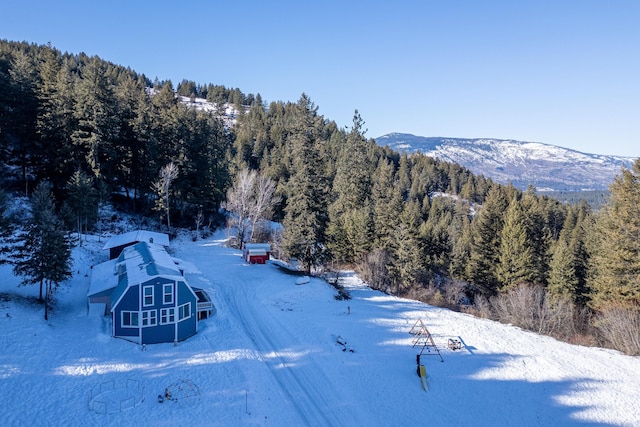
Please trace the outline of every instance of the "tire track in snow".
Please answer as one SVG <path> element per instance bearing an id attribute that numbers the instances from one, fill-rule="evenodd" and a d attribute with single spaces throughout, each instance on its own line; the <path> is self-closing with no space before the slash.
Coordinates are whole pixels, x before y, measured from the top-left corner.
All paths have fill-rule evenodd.
<path id="1" fill-rule="evenodd" d="M 307 367 L 297 366 L 293 368 L 289 366 L 297 355 L 287 351 L 278 338 L 287 332 L 274 317 L 266 315 L 267 311 L 263 309 L 256 309 L 254 305 L 255 301 L 248 294 L 248 284 L 242 280 L 238 280 L 233 287 L 233 292 L 227 295 L 227 300 L 237 316 L 240 323 L 260 354 L 272 354 L 273 358 L 268 359 L 261 356 L 262 360 L 268 367 L 272 375 L 278 384 L 283 395 L 299 416 L 305 425 L 348 425 L 352 423 L 345 422 L 345 417 L 350 418 L 347 414 L 338 415 L 335 408 L 326 405 L 337 398 L 334 396 L 324 396 L 322 392 L 332 387 L 330 381 L 322 374 L 324 381 L 317 381 L 319 375 L 322 371 L 319 366 L 311 364 Z M 288 342 L 294 342 L 293 338 L 289 336 Z M 308 374 L 311 369 L 315 375 Z"/>

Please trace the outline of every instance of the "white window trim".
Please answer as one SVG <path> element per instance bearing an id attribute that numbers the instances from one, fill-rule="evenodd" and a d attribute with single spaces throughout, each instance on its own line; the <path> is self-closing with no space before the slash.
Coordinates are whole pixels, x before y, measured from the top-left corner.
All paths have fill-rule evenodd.
<path id="1" fill-rule="evenodd" d="M 147 286 L 143 286 L 143 307 L 149 307 L 154 305 L 154 287 L 153 285 L 149 285 Z M 151 299 L 151 303 L 149 304 L 146 303 L 146 297 L 147 299 L 146 290 L 150 288 L 151 290 L 151 296 L 150 294 Z"/>
<path id="2" fill-rule="evenodd" d="M 177 323 L 175 321 L 175 307 L 171 307 L 169 308 L 164 308 L 160 309 L 160 320 L 159 324 L 162 325 Z M 173 315 L 173 321 L 170 320 L 171 315 Z M 167 320 L 163 320 L 164 317 Z"/>
<path id="3" fill-rule="evenodd" d="M 189 319 L 192 315 L 191 303 L 189 302 L 178 307 L 178 321 L 181 321 Z M 189 315 L 183 317 L 183 312 L 185 307 L 189 307 Z"/>
<path id="4" fill-rule="evenodd" d="M 174 302 L 174 291 L 173 293 L 174 288 L 173 284 L 163 284 L 163 304 L 173 304 Z M 165 291 L 166 287 L 170 287 L 171 290 L 169 294 Z M 166 295 L 170 296 L 170 301 L 166 301 Z"/>
<path id="5" fill-rule="evenodd" d="M 139 328 L 140 326 L 140 316 L 138 311 L 130 311 L 125 310 L 121 311 L 121 323 L 120 323 L 122 328 Z M 125 320 L 124 322 L 126 312 L 127 314 L 128 312 L 129 316 L 130 324 L 125 324 Z M 137 324 L 133 324 L 133 319 L 135 315 L 136 321 L 137 319 Z"/>
<path id="6" fill-rule="evenodd" d="M 147 311 L 142 311 L 142 315 L 141 318 L 142 322 L 141 326 L 144 327 L 152 327 L 157 325 L 157 310 L 145 310 Z M 147 320 L 147 324 L 145 326 L 145 320 Z M 145 319 L 145 315 L 147 316 Z"/>

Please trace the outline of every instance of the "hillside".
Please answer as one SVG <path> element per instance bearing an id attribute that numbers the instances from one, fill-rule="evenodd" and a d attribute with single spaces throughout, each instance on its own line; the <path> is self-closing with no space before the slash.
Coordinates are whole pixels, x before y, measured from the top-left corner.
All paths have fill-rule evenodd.
<path id="1" fill-rule="evenodd" d="M 87 309 L 86 296 L 92 266 L 108 257 L 98 249 L 105 243 L 93 239 L 74 251 L 75 274 L 68 287 L 62 288 L 49 323 L 43 322 L 41 307 L 32 303 L 37 287 L 19 287 L 8 266 L 0 267 L 4 279 L 0 285 L 0 375 L 3 383 L 0 416 L 6 425 L 57 425 L 63 418 L 65 425 L 254 425 L 379 425 L 390 426 L 423 425 L 605 425 L 632 426 L 640 417 L 640 404 L 637 399 L 637 374 L 640 370 L 640 360 L 614 351 L 570 345 L 509 326 L 369 290 L 351 274 L 343 282 L 353 298 L 348 301 L 335 301 L 335 290 L 318 278 L 298 287 L 294 277 L 285 275 L 272 265 L 246 265 L 238 251 L 224 246 L 224 234 L 194 243 L 187 236 L 172 242 L 174 255 L 187 262 L 187 279 L 208 291 L 218 311 L 213 318 L 199 322 L 199 334 L 183 342 L 142 347 L 110 336 L 110 324 L 94 307 Z M 421 318 L 441 347 L 452 337 L 463 343 L 462 350 L 442 350 L 443 362 L 436 356 L 422 358 L 428 374 L 429 388 L 425 392 L 416 373 L 416 348 L 412 348 L 411 326 Z M 159 403 L 156 396 L 175 383 L 192 386 L 193 396 Z"/>
<path id="2" fill-rule="evenodd" d="M 409 153 L 420 152 L 444 161 L 457 163 L 467 168 L 476 174 L 483 175 L 503 184 L 511 183 L 518 188 L 525 189 L 531 184 L 540 190 L 569 191 L 606 190 L 622 167 L 630 168 L 634 159 L 629 157 L 612 156 L 584 153 L 543 143 L 493 139 L 473 139 L 430 137 L 424 137 L 401 133 L 392 133 L 376 138 L 376 142 L 382 146 L 388 146 L 395 150 Z"/>

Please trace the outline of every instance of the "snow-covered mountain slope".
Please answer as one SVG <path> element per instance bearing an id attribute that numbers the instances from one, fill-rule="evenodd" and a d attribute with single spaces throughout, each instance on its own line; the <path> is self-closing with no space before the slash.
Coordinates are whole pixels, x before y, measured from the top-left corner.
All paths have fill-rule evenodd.
<path id="1" fill-rule="evenodd" d="M 482 175 L 503 184 L 510 183 L 519 188 L 526 189 L 529 184 L 540 190 L 583 191 L 584 190 L 606 190 L 613 179 L 623 168 L 630 168 L 635 159 L 628 157 L 589 154 L 538 142 L 524 142 L 511 140 L 447 138 L 439 137 L 424 137 L 401 133 L 392 133 L 376 138 L 376 142 L 382 146 L 388 146 L 396 151 L 411 153 L 420 152 L 444 161 L 457 163 L 469 169 L 475 174 Z"/>

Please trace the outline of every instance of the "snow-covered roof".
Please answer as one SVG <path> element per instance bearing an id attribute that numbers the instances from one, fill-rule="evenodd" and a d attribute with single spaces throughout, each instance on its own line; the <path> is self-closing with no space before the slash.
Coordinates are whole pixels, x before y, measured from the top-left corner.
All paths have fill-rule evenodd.
<path id="1" fill-rule="evenodd" d="M 112 303 L 117 302 L 130 285 L 144 283 L 155 277 L 161 276 L 173 280 L 185 280 L 173 257 L 170 256 L 162 245 L 152 244 L 143 241 L 125 248 L 118 258 L 97 265 L 93 268 L 88 296 L 110 296 Z"/>
<path id="2" fill-rule="evenodd" d="M 129 232 L 120 235 L 114 236 L 107 241 L 103 249 L 106 250 L 131 243 L 138 242 L 146 242 L 161 245 L 167 247 L 169 246 L 169 236 L 166 234 L 148 231 L 146 230 L 137 230 Z"/>
<path id="3" fill-rule="evenodd" d="M 118 266 L 122 265 L 124 269 L 123 273 L 127 275 L 128 282 L 132 284 L 143 283 L 154 277 L 161 276 L 171 278 L 175 278 L 184 279 L 173 259 L 161 245 L 155 244 L 149 244 L 145 240 L 132 246 L 126 247 L 118 258 Z"/>
<path id="4" fill-rule="evenodd" d="M 271 247 L 270 244 L 266 243 L 245 243 L 245 250 L 250 251 L 257 250 L 261 250 L 269 252 L 271 251 Z"/>
<path id="5" fill-rule="evenodd" d="M 117 266 L 117 260 L 115 259 L 97 265 L 92 268 L 91 272 L 90 285 L 88 293 L 88 297 L 99 296 L 106 291 L 109 291 L 116 287 L 118 283 Z"/>
<path id="6" fill-rule="evenodd" d="M 118 284 L 111 295 L 111 307 L 117 306 L 120 300 L 130 286 L 145 283 L 151 279 L 159 276 L 173 280 L 185 280 L 172 258 L 161 245 L 147 243 L 143 241 L 132 246 L 126 247 L 117 259 L 117 266 L 120 271 Z"/>

